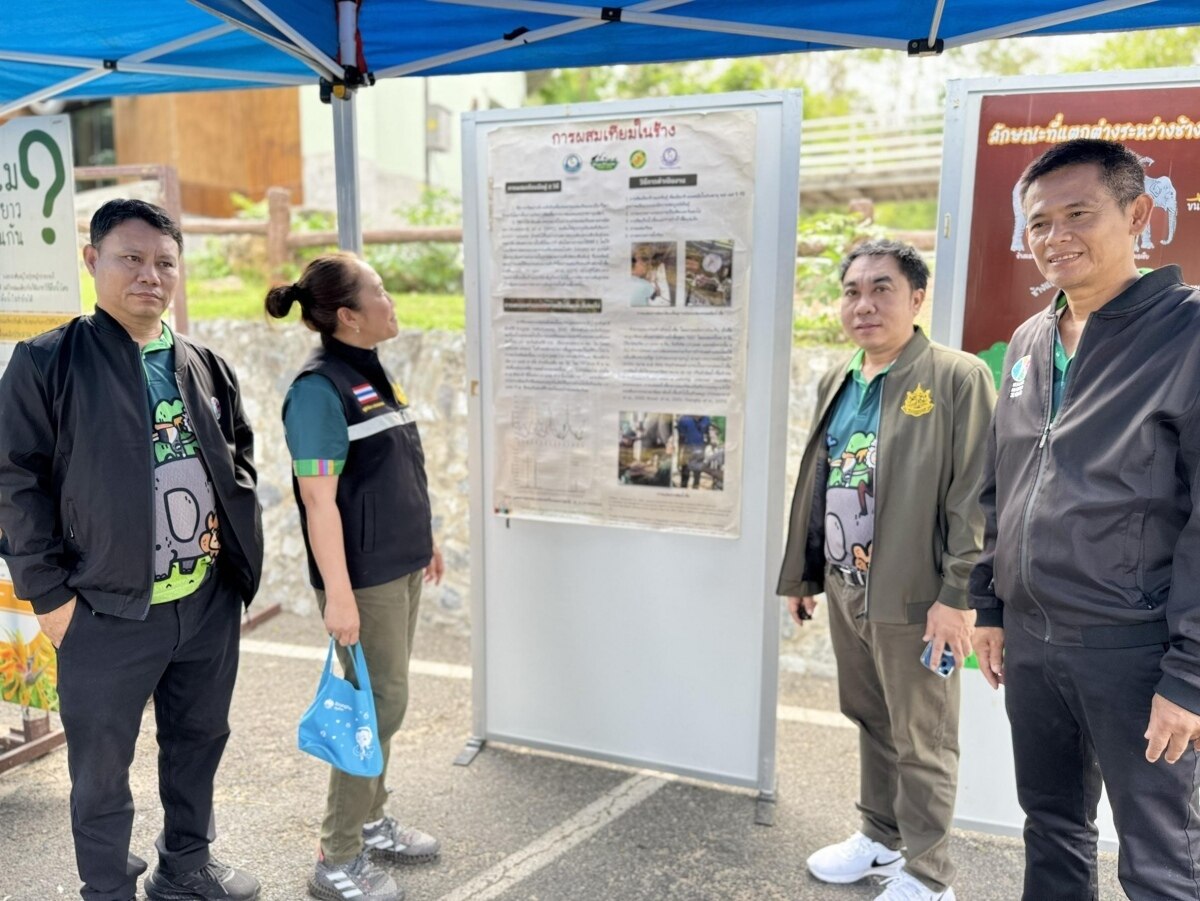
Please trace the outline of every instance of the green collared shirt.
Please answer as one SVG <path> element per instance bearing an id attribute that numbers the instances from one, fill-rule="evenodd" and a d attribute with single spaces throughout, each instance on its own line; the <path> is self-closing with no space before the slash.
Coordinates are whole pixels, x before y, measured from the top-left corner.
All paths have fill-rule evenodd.
<path id="1" fill-rule="evenodd" d="M 883 383 L 890 365 L 867 382 L 862 370 L 866 352 L 860 349 L 847 366 L 848 377 L 834 402 L 827 427 L 826 444 L 829 466 L 829 475 L 826 487 L 827 523 L 832 517 L 840 527 L 826 527 L 826 558 L 831 565 L 842 570 L 865 573 L 869 567 L 873 541 L 875 476 Z"/>
<path id="2" fill-rule="evenodd" d="M 1051 418 L 1054 419 L 1058 413 L 1069 377 L 1070 367 L 1074 355 L 1068 355 L 1063 345 L 1057 325 L 1054 332 Z M 1067 303 L 1065 295 L 1060 294 L 1056 301 L 1056 310 L 1060 316 Z"/>
<path id="3" fill-rule="evenodd" d="M 220 547 L 214 488 L 199 452 L 199 446 L 175 376 L 175 338 L 168 325 L 164 321 L 161 336 L 142 347 L 141 360 L 146 380 L 152 430 L 152 448 L 154 473 L 155 535 L 154 563 L 155 573 L 151 604 L 158 604 L 182 599 L 196 591 L 206 579 Z"/>

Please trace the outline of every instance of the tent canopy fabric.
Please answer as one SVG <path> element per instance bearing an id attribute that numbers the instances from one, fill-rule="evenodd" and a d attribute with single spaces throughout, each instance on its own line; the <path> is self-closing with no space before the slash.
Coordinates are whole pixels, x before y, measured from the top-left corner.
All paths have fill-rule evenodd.
<path id="1" fill-rule="evenodd" d="M 999 37 L 1131 30 L 1200 24 L 1200 2 L 1189 0 L 1028 0 L 1002 4 L 989 0 L 856 0 L 652 0 L 609 7 L 543 0 L 359 0 L 358 35 L 367 70 L 377 77 L 456 74 L 774 54 L 815 50 L 873 47 L 909 51 L 914 41 L 943 42 L 946 48 Z M 10 4 L 0 19 L 0 115 L 36 100 L 54 97 L 85 99 L 176 91 L 305 84 L 340 80 L 337 3 L 333 0 L 40 0 L 33 4 Z"/>

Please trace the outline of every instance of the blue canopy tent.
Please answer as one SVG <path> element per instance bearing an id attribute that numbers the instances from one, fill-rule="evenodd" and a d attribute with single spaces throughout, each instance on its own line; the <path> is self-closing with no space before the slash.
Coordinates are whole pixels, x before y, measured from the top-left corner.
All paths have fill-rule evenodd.
<path id="1" fill-rule="evenodd" d="M 56 97 L 82 99 L 155 93 L 323 83 L 338 100 L 333 103 L 340 240 L 344 247 L 360 249 L 353 94 L 378 78 L 473 73 L 875 47 L 922 55 L 975 42 L 1013 36 L 1118 31 L 1200 24 L 1200 0 L 1028 0 L 1003 5 L 987 0 L 858 0 L 740 0 L 651 0 L 619 6 L 596 6 L 539 0 L 43 0 L 6 9 L 0 24 L 0 117 L 33 102 Z"/>

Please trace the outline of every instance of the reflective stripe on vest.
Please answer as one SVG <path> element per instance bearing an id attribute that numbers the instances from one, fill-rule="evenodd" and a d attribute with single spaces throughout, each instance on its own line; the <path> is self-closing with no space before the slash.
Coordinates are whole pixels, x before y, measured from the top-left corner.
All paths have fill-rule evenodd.
<path id="1" fill-rule="evenodd" d="M 379 433 L 391 428 L 411 423 L 415 421 L 408 409 L 393 411 L 347 427 L 348 436 L 350 441 L 360 440 Z"/>

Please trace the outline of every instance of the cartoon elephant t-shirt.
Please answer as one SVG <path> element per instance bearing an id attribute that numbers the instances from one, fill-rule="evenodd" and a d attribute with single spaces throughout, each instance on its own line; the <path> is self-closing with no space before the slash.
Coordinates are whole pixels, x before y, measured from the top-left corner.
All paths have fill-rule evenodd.
<path id="1" fill-rule="evenodd" d="M 875 502 L 875 481 L 882 386 L 886 369 L 867 383 L 862 374 L 863 355 L 861 350 L 850 363 L 849 371 L 851 375 L 835 401 L 826 434 L 829 474 L 826 487 L 825 534 L 825 554 L 829 565 L 864 580 L 870 566 L 873 539 Z"/>
<path id="2" fill-rule="evenodd" d="M 209 475 L 198 452 L 198 442 L 180 394 L 174 371 L 174 336 L 164 322 L 162 336 L 142 348 L 142 361 L 147 383 L 152 425 L 151 443 L 154 465 L 155 532 L 153 604 L 179 600 L 192 594 L 204 581 L 220 550 L 219 529 L 214 492 Z"/>

